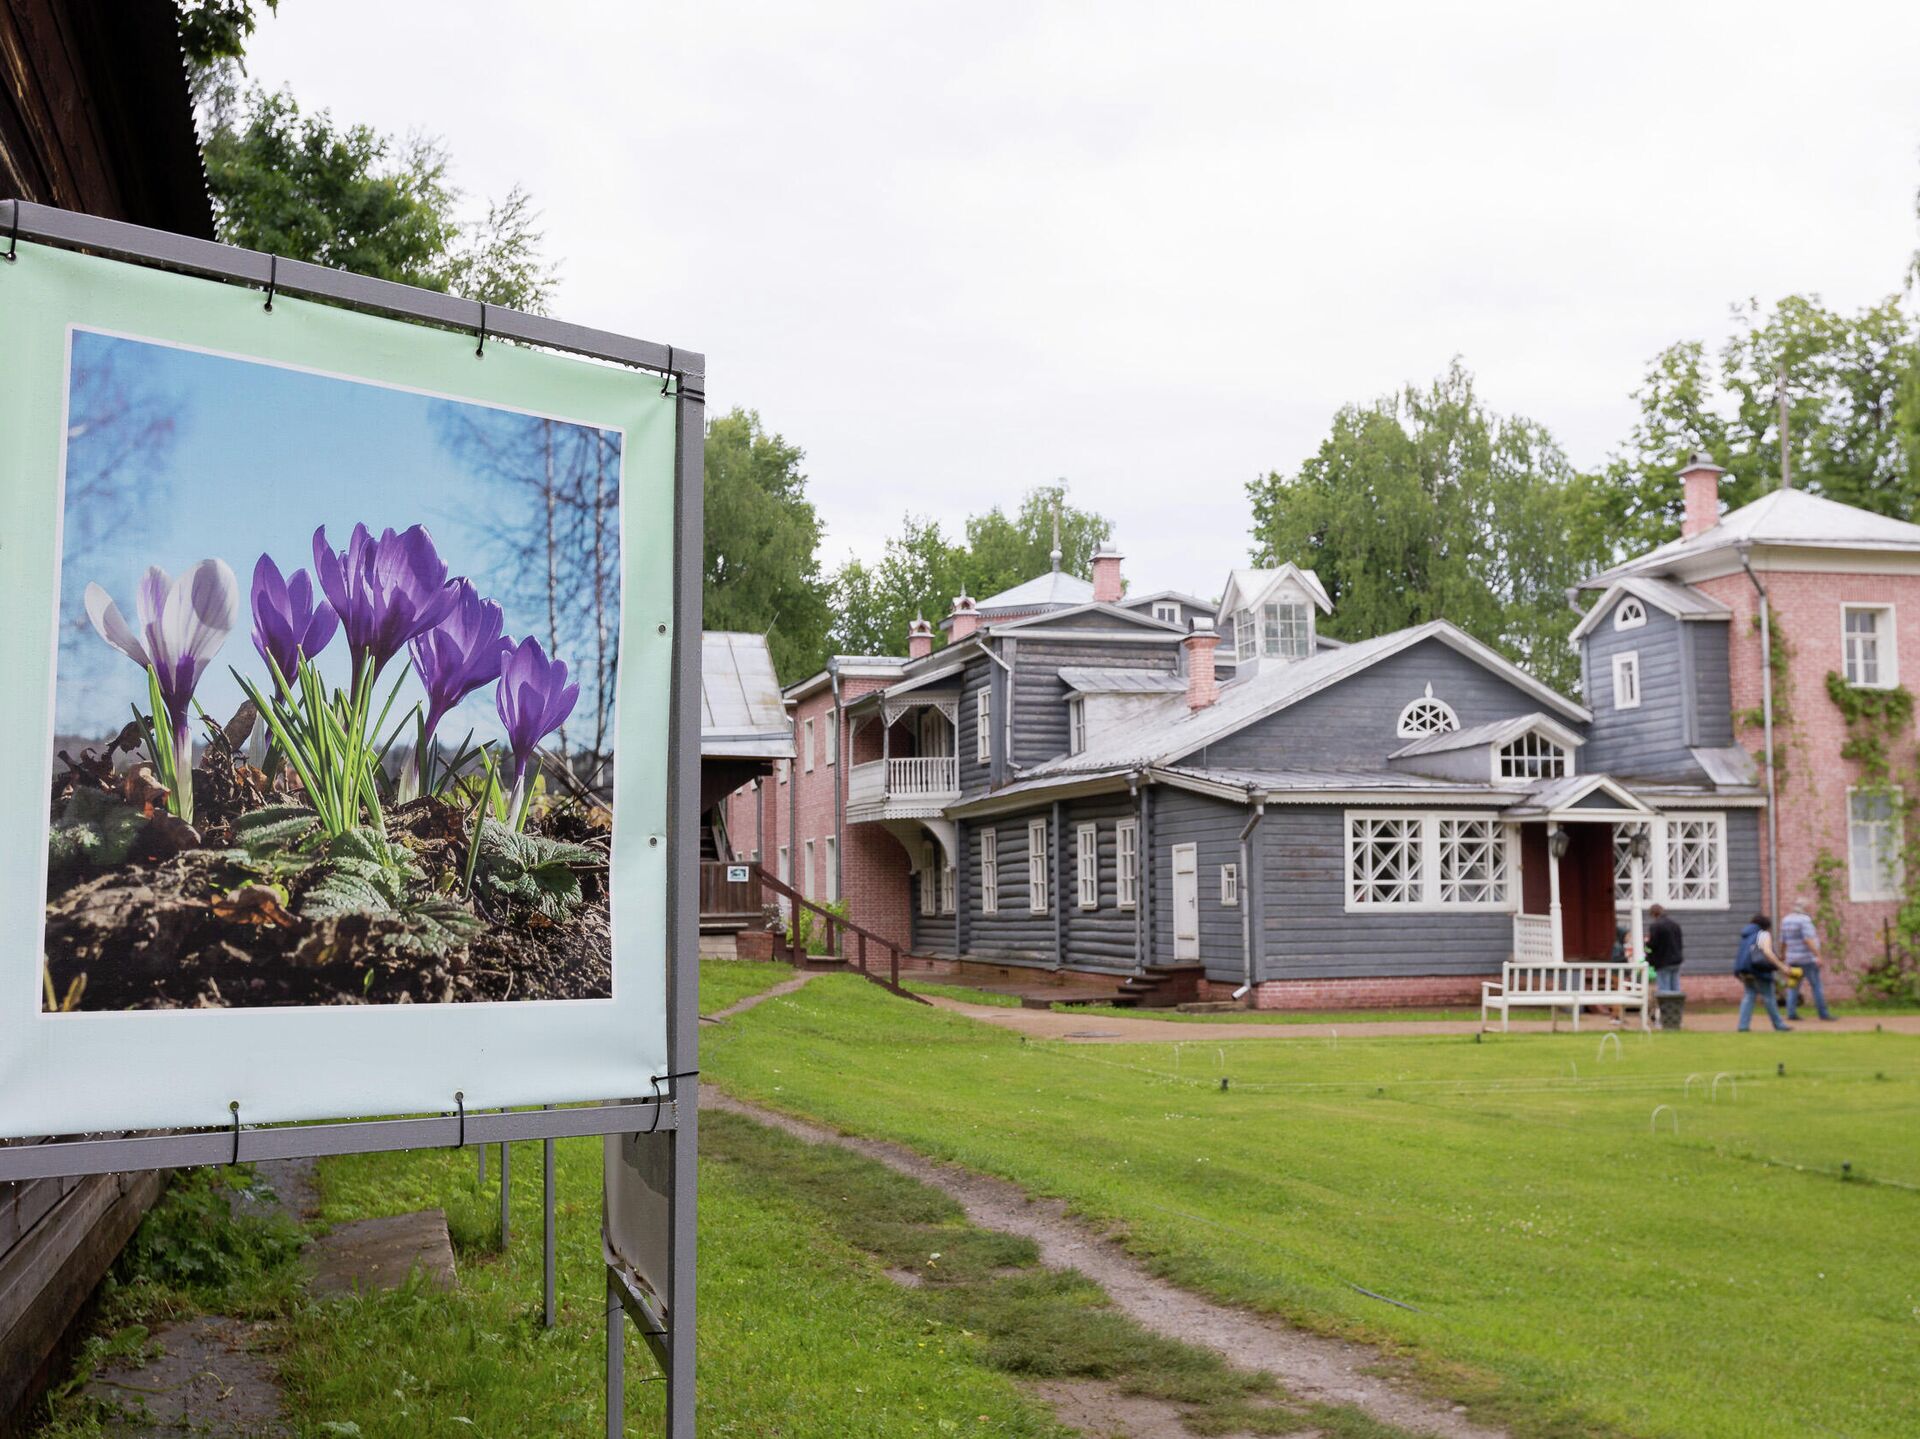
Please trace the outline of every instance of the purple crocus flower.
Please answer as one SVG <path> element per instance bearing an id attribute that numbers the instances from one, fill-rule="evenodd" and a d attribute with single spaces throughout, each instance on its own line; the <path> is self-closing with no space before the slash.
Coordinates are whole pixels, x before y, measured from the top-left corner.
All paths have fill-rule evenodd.
<path id="1" fill-rule="evenodd" d="M 376 539 L 364 524 L 355 524 L 347 550 L 336 553 L 327 542 L 324 526 L 314 531 L 313 544 L 316 577 L 344 629 L 352 654 L 355 687 L 368 663 L 376 674 L 404 645 L 443 620 L 455 601 L 455 590 L 447 581 L 447 569 L 427 531 L 417 524 L 398 534 L 389 527 Z"/>
<path id="2" fill-rule="evenodd" d="M 562 725 L 574 709 L 580 685 L 567 683 L 567 666 L 563 661 L 548 658 L 536 639 L 528 637 L 504 656 L 496 697 L 496 708 L 507 733 L 513 760 L 513 788 L 519 789 L 527 766 L 538 744 Z"/>
<path id="3" fill-rule="evenodd" d="M 97 583 L 88 584 L 84 598 L 87 615 L 100 635 L 138 664 L 154 673 L 171 721 L 176 762 L 183 767 L 189 762 L 188 736 L 192 699 L 199 679 L 234 627 L 239 603 L 237 579 L 225 561 L 209 557 L 174 578 L 158 567 L 150 567 L 138 585 L 136 607 L 141 630 L 137 636 L 108 592 Z"/>
<path id="4" fill-rule="evenodd" d="M 455 600 L 450 611 L 435 628 L 414 638 L 410 645 L 415 667 L 429 700 L 423 730 L 424 744 L 429 744 L 440 720 L 467 695 L 498 678 L 505 656 L 514 646 L 502 636 L 503 612 L 500 604 L 482 598 L 468 579 L 454 581 Z"/>
<path id="5" fill-rule="evenodd" d="M 262 554 L 256 564 L 252 580 L 251 599 L 254 622 L 252 637 L 256 649 L 290 684 L 295 683 L 299 660 L 315 658 L 331 640 L 339 624 L 336 612 L 324 598 L 316 598 L 312 580 L 306 569 L 297 569 L 287 580 L 269 555 Z"/>

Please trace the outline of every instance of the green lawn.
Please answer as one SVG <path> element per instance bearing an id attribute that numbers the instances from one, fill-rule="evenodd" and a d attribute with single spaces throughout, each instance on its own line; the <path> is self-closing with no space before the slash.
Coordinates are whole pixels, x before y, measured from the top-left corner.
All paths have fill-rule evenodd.
<path id="1" fill-rule="evenodd" d="M 1240 1010 L 1218 1013 L 1184 1013 L 1176 1009 L 1123 1008 L 1110 1005 L 1081 1006 L 1055 1006 L 1065 1012 L 1104 1018 L 1141 1018 L 1201 1024 L 1232 1024 L 1255 1023 L 1283 1025 L 1333 1025 L 1393 1021 L 1478 1021 L 1478 1009 L 1308 1011 Z"/>
<path id="2" fill-rule="evenodd" d="M 1447 1391 L 1523 1433 L 1561 1435 L 1909 1434 L 1920 1372 L 1920 1040 L 1892 1035 L 1723 1035 L 1470 1037 L 1079 1047 L 1038 1043 L 946 1013 L 905 1006 L 853 978 L 830 976 L 703 1037 L 703 1072 L 737 1093 L 1009 1177 L 1124 1230 L 1132 1247 L 1165 1273 L 1217 1295 L 1330 1331 L 1383 1339 L 1412 1353 Z M 1405 1310 L 1359 1293 L 1359 1287 L 1415 1307 Z"/>
<path id="3" fill-rule="evenodd" d="M 795 969 L 786 963 L 751 960 L 702 959 L 700 963 L 699 988 L 699 1013 L 709 1015 L 794 976 Z"/>

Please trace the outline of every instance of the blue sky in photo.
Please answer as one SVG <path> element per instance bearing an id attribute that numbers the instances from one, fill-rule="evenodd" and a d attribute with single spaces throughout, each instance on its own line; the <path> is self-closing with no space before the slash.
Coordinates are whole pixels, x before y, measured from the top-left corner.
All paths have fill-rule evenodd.
<path id="1" fill-rule="evenodd" d="M 468 574 L 484 594 L 504 604 L 508 635 L 537 634 L 546 644 L 544 607 L 523 604 L 488 579 L 503 572 L 497 530 L 512 523 L 525 497 L 469 466 L 445 439 L 434 413 L 449 407 L 501 422 L 507 411 L 252 361 L 78 330 L 74 331 L 56 727 L 59 735 L 111 735 L 146 695 L 144 675 L 88 627 L 80 598 L 90 580 L 104 585 L 137 630 L 134 597 L 139 576 L 153 563 L 174 574 L 211 555 L 227 561 L 239 582 L 242 608 L 234 629 L 201 685 L 198 697 L 208 712 L 224 720 L 243 700 L 229 664 L 264 685 L 264 668 L 251 642 L 250 577 L 259 554 L 270 553 L 285 574 L 312 567 L 312 532 L 323 523 L 334 549 L 343 549 L 356 521 L 374 530 L 425 524 L 453 575 Z M 119 460 L 121 440 L 90 423 L 89 406 L 170 420 L 171 432 Z M 442 726 L 442 739 L 456 743 L 472 724 L 485 736 L 497 730 L 490 686 L 471 696 Z M 321 660 L 322 671 L 338 682 L 346 672 L 345 638 L 338 633 Z M 77 497 L 81 473 L 106 476 L 87 501 Z M 562 655 L 583 679 L 591 675 L 591 656 Z M 419 692 L 410 678 L 393 713 L 400 714 Z M 74 513 L 82 503 L 118 518 L 116 523 Z"/>

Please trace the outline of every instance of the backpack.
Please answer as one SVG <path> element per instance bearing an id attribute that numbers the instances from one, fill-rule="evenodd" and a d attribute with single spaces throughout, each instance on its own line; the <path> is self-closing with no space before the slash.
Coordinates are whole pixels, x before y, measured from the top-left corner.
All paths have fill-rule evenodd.
<path id="1" fill-rule="evenodd" d="M 1734 974 L 1739 975 L 1749 975 L 1756 971 L 1757 940 L 1760 933 L 1760 927 L 1750 923 L 1743 929 L 1734 967 Z"/>

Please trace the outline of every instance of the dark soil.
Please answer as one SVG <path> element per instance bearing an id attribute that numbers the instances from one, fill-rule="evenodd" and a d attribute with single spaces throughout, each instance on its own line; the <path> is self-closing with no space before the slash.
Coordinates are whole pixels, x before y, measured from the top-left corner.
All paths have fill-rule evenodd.
<path id="1" fill-rule="evenodd" d="M 480 925 L 462 944 L 422 944 L 419 925 L 402 914 L 363 910 L 316 917 L 301 911 L 318 869 L 268 875 L 240 861 L 233 848 L 233 821 L 254 809 L 299 801 L 216 743 L 195 772 L 195 827 L 170 817 L 146 767 L 88 751 L 53 780 L 52 818 L 68 814 L 76 789 L 91 789 L 109 798 L 123 819 L 103 862 L 69 864 L 49 876 L 45 944 L 50 1007 L 101 1010 L 435 1003 L 603 998 L 612 992 L 606 864 L 580 867 L 582 902 L 559 923 L 521 905 L 466 896 L 463 882 L 471 817 L 438 799 L 422 798 L 386 811 L 386 832 L 425 876 L 418 895 L 458 905 Z M 528 830 L 605 851 L 608 835 L 600 816 L 555 808 L 529 820 Z"/>

